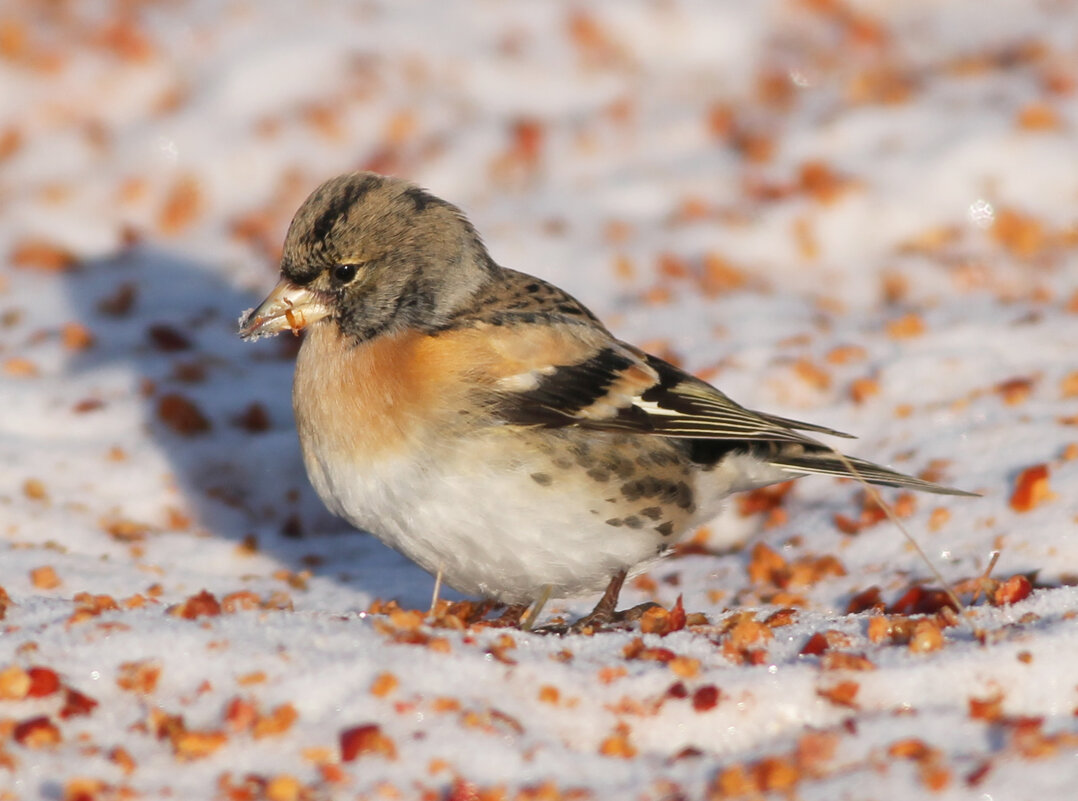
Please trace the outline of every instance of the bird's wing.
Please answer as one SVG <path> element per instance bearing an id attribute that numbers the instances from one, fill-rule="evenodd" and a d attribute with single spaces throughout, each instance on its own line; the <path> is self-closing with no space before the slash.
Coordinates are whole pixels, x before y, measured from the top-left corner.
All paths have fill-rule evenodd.
<path id="1" fill-rule="evenodd" d="M 809 431 L 841 436 L 850 436 L 824 427 L 751 411 L 741 406 L 715 388 L 663 360 L 610 338 L 583 358 L 570 364 L 546 365 L 504 379 L 496 408 L 499 417 L 512 424 L 557 427 L 573 425 L 595 429 L 632 431 L 660 436 L 705 439 L 818 443 L 798 431 Z"/>
<path id="2" fill-rule="evenodd" d="M 544 348 L 520 348 L 520 342 L 510 335 L 499 340 L 502 353 L 513 352 L 513 363 L 519 368 L 504 374 L 498 385 L 493 411 L 508 424 L 554 428 L 570 426 L 611 431 L 624 431 L 696 441 L 722 441 L 726 443 L 745 443 L 745 451 L 791 475 L 822 474 L 863 480 L 879 484 L 950 495 L 971 495 L 975 494 L 935 484 L 858 458 L 844 456 L 800 431 L 807 431 L 845 437 L 851 436 L 832 429 L 746 409 L 709 384 L 656 357 L 584 326 L 587 337 L 574 336 L 574 330 L 549 327 Z M 573 352 L 577 358 L 566 363 L 554 363 L 553 354 Z M 573 347 L 558 344 L 560 337 L 568 337 Z M 535 358 L 524 358 L 524 352 L 535 354 Z"/>

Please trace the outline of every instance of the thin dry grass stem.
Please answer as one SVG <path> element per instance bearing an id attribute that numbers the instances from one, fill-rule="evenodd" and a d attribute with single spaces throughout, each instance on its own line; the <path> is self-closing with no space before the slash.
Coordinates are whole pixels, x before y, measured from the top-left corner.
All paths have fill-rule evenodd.
<path id="1" fill-rule="evenodd" d="M 854 478 L 862 484 L 869 498 L 881 508 L 887 517 L 901 532 L 927 566 L 948 597 L 955 605 L 957 610 L 964 619 L 967 615 L 967 609 L 937 568 L 898 517 L 891 506 L 885 502 L 876 488 L 867 482 L 851 461 L 843 454 L 834 448 L 830 448 L 831 452 L 840 460 Z M 977 633 L 971 622 L 970 628 Z"/>
<path id="2" fill-rule="evenodd" d="M 1001 550 L 994 550 L 990 552 L 990 560 L 982 574 L 974 590 L 971 600 L 971 604 L 976 602 L 983 590 L 987 596 L 986 583 L 995 567 L 1001 554 Z"/>

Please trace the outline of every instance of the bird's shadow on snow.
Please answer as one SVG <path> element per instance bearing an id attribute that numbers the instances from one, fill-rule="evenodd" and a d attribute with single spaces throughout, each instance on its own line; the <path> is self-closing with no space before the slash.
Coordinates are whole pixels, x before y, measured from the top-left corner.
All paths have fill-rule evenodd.
<path id="1" fill-rule="evenodd" d="M 328 514 L 307 482 L 291 413 L 291 380 L 299 340 L 284 336 L 252 343 L 242 342 L 236 333 L 238 316 L 261 298 L 237 288 L 204 264 L 146 245 L 135 245 L 109 258 L 87 262 L 68 275 L 67 289 L 74 309 L 96 336 L 98 344 L 73 360 L 71 370 L 77 374 L 120 367 L 130 369 L 138 383 L 144 429 L 169 461 L 191 525 L 179 519 L 154 521 L 154 537 L 195 529 L 240 543 L 255 540 L 259 551 L 279 561 L 286 569 L 331 577 L 361 597 L 396 599 L 406 607 L 421 607 L 428 602 L 433 579 L 408 560 Z M 266 291 L 275 281 L 267 270 Z"/>

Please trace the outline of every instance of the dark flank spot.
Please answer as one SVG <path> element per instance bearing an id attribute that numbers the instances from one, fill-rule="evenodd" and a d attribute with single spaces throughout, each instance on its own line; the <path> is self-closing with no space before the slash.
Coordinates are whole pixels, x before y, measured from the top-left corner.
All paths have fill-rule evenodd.
<path id="1" fill-rule="evenodd" d="M 623 519 L 624 525 L 631 529 L 639 529 L 643 527 L 644 523 L 642 519 L 636 516 L 630 516 Z"/>
<path id="2" fill-rule="evenodd" d="M 547 439 L 543 438 L 534 443 L 534 447 L 541 453 L 548 455 L 552 454 L 554 452 L 554 448 Z"/>
<path id="3" fill-rule="evenodd" d="M 577 306 L 565 303 L 560 303 L 556 305 L 557 311 L 564 314 L 573 316 L 580 315 L 581 311 Z"/>
<path id="4" fill-rule="evenodd" d="M 677 465 L 679 458 L 674 453 L 664 450 L 652 450 L 642 454 L 636 458 L 636 464 L 646 469 L 653 467 L 658 468 Z"/>
<path id="5" fill-rule="evenodd" d="M 543 473 L 534 473 L 529 476 L 540 486 L 551 486 L 553 478 L 549 474 Z"/>
<path id="6" fill-rule="evenodd" d="M 594 459 L 591 454 L 590 449 L 586 444 L 582 444 L 575 448 L 574 449 L 574 454 L 578 465 L 587 468 L 592 466 L 594 462 Z"/>
<path id="7" fill-rule="evenodd" d="M 537 283 L 529 283 L 524 287 L 524 291 L 528 293 L 537 293 L 540 289 L 540 285 Z"/>
<path id="8" fill-rule="evenodd" d="M 676 502 L 679 507 L 688 510 L 694 509 L 693 494 L 691 488 L 684 482 L 679 482 L 676 486 Z"/>
<path id="9" fill-rule="evenodd" d="M 623 520 L 619 518 L 612 518 L 605 521 L 606 524 L 615 527 L 621 527 L 623 524 Z"/>
<path id="10" fill-rule="evenodd" d="M 675 482 L 648 476 L 643 478 L 628 482 L 622 485 L 621 492 L 625 499 L 631 502 L 644 498 L 655 498 L 664 503 L 674 503 L 681 509 L 692 510 L 694 506 L 692 489 L 684 482 Z"/>
<path id="11" fill-rule="evenodd" d="M 666 452 L 660 452 L 656 451 L 652 456 L 653 464 L 660 466 L 671 466 L 677 464 L 679 460 L 675 454 Z"/>
<path id="12" fill-rule="evenodd" d="M 587 471 L 587 475 L 595 481 L 600 482 L 607 482 L 610 478 L 610 472 L 598 468 L 592 468 Z"/>
<path id="13" fill-rule="evenodd" d="M 659 520 L 662 516 L 662 511 L 660 507 L 656 506 L 650 506 L 640 510 L 639 514 L 651 520 Z"/>
<path id="14" fill-rule="evenodd" d="M 664 537 L 670 537 L 673 533 L 673 524 L 671 521 L 667 521 L 657 526 L 655 530 Z"/>
<path id="15" fill-rule="evenodd" d="M 609 467 L 616 475 L 619 479 L 624 480 L 629 479 L 635 472 L 636 468 L 631 460 L 622 458 L 614 455 L 609 461 Z"/>
<path id="16" fill-rule="evenodd" d="M 638 500 L 644 497 L 654 497 L 659 495 L 663 490 L 664 486 L 669 486 L 672 482 L 665 482 L 650 476 L 628 482 L 622 485 L 621 490 L 622 495 L 630 502 Z"/>

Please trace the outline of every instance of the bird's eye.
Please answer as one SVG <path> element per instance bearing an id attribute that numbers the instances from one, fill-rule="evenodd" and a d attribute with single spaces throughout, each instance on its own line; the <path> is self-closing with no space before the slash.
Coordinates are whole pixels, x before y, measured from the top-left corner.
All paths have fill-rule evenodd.
<path id="1" fill-rule="evenodd" d="M 353 264 L 343 264 L 333 267 L 333 277 L 338 283 L 345 284 L 353 280 L 357 271 L 357 266 Z"/>

